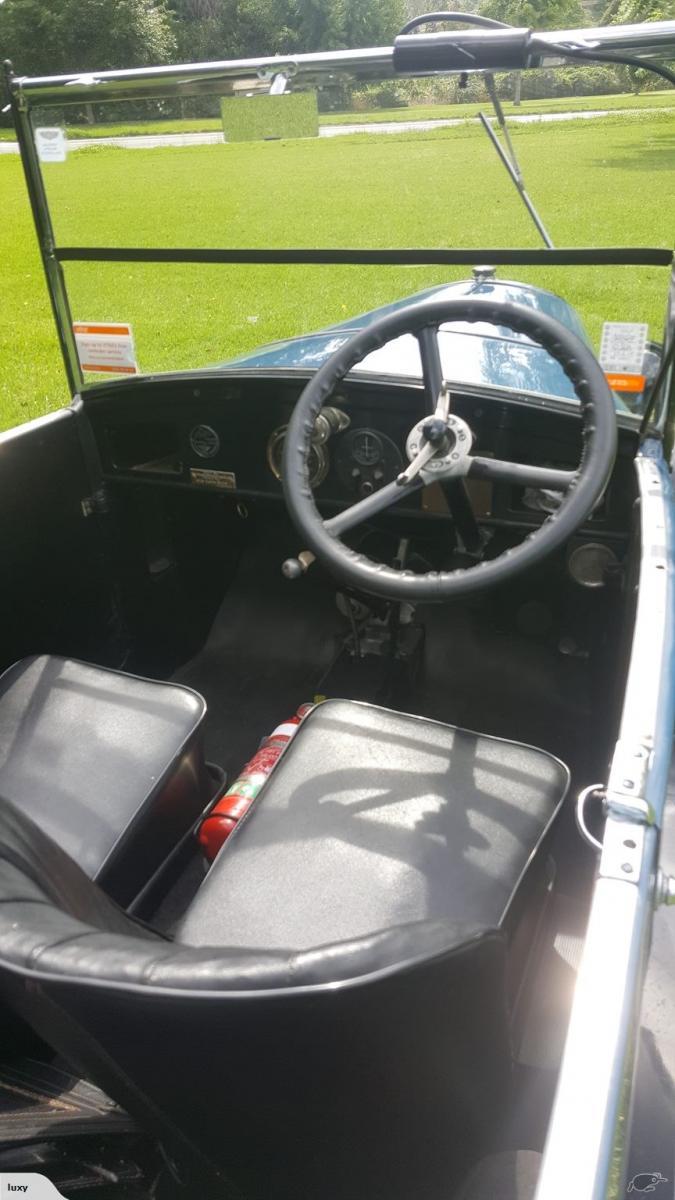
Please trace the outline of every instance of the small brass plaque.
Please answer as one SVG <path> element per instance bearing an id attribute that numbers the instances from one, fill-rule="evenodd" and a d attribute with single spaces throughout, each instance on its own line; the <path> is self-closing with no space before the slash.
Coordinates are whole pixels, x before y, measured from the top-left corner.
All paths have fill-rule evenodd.
<path id="1" fill-rule="evenodd" d="M 233 472 L 205 469 L 190 468 L 190 474 L 191 482 L 196 485 L 229 490 L 237 490 L 236 477 Z"/>

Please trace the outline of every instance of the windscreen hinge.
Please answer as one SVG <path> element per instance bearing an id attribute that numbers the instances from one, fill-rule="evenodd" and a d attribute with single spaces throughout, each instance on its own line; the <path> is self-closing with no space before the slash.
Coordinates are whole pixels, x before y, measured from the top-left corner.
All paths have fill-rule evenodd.
<path id="1" fill-rule="evenodd" d="M 654 900 L 655 907 L 666 906 L 675 906 L 675 876 L 666 875 L 660 868 L 657 872 Z"/>

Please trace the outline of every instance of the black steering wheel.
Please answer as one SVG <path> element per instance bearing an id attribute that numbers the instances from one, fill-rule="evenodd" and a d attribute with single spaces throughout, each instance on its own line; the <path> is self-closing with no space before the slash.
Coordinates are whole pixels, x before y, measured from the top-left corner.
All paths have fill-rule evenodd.
<path id="1" fill-rule="evenodd" d="M 613 396 L 598 362 L 590 348 L 556 319 L 524 306 L 472 297 L 420 302 L 387 315 L 355 334 L 330 357 L 307 385 L 297 403 L 284 441 L 283 486 L 287 508 L 307 548 L 342 582 L 358 590 L 396 600 L 416 602 L 440 602 L 497 584 L 540 561 L 572 536 L 598 502 L 608 482 L 616 454 L 617 434 Z M 437 334 L 444 322 L 483 322 L 519 331 L 547 350 L 562 366 L 580 402 L 583 442 L 581 461 L 575 471 L 520 464 L 472 455 L 473 435 L 469 424 L 451 412 L 450 394 L 443 378 Z M 365 356 L 405 333 L 418 337 L 429 414 L 412 429 L 405 445 L 410 463 L 397 479 L 326 521 L 317 509 L 309 483 L 308 464 L 316 418 L 340 382 Z M 518 546 L 467 568 L 421 574 L 396 569 L 355 552 L 339 540 L 341 535 L 430 483 L 462 480 L 466 477 L 553 489 L 564 493 L 558 508 Z"/>

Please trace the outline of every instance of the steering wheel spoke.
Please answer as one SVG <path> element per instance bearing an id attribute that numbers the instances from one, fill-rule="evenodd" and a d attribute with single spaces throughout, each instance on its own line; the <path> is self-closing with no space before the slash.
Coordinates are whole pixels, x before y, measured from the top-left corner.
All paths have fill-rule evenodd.
<path id="1" fill-rule="evenodd" d="M 498 483 L 509 483 L 520 486 L 545 488 L 560 491 L 566 491 L 577 476 L 577 472 L 566 470 L 524 464 L 478 456 L 473 456 L 470 460 L 468 477 Z"/>
<path id="2" fill-rule="evenodd" d="M 423 379 L 428 412 L 447 417 L 449 402 L 449 395 L 445 389 L 438 337 L 438 328 L 434 326 L 426 326 L 418 331 L 417 336 L 420 351 Z M 445 411 L 438 414 L 438 410 L 440 405 L 444 406 Z"/>
<path id="3" fill-rule="evenodd" d="M 478 554 L 483 544 L 481 534 L 464 478 L 448 479 L 441 484 L 455 528 L 464 549 L 470 554 Z"/>
<path id="4" fill-rule="evenodd" d="M 333 517 L 325 521 L 325 528 L 331 535 L 339 537 L 364 521 L 370 519 L 399 501 L 419 490 L 425 483 L 418 477 L 403 485 L 395 481 L 386 485 Z"/>

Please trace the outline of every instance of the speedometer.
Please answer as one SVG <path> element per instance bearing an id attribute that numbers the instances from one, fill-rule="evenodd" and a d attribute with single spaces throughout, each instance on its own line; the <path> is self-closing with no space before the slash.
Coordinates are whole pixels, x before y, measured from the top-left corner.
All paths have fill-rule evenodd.
<path id="1" fill-rule="evenodd" d="M 288 425 L 283 425 L 274 430 L 268 439 L 267 448 L 267 461 L 270 469 L 277 480 L 281 481 L 282 474 L 283 451 Z M 323 444 L 312 443 L 309 459 L 309 483 L 312 488 L 319 486 L 325 478 L 329 467 L 328 452 Z"/>

